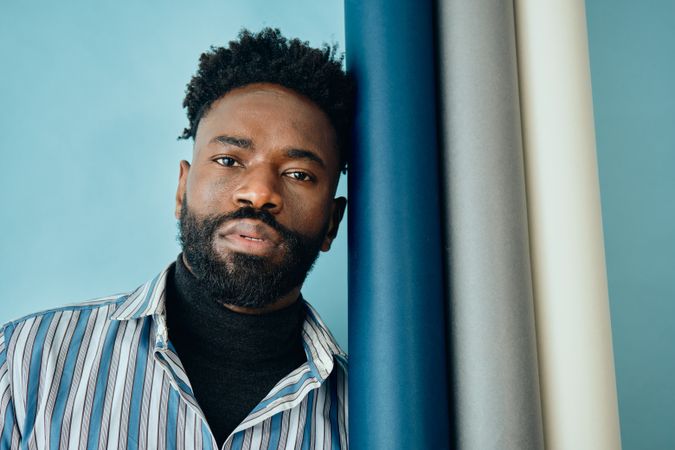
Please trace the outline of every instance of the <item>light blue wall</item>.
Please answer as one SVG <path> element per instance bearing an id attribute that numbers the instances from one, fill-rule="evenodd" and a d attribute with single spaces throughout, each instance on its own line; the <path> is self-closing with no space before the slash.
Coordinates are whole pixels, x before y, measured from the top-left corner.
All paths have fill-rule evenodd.
<path id="1" fill-rule="evenodd" d="M 675 268 L 675 2 L 668 0 L 641 2 L 629 0 L 586 0 L 595 116 L 607 263 L 623 444 L 624 450 L 652 450 L 675 449 Z"/>
<path id="2" fill-rule="evenodd" d="M 0 181 L 3 203 L 0 213 L 0 300 L 0 323 L 37 310 L 129 290 L 161 271 L 179 253 L 176 222 L 173 213 L 179 159 L 190 159 L 191 143 L 175 140 L 187 123 L 181 105 L 185 86 L 196 69 L 199 54 L 212 45 L 225 45 L 244 26 L 256 31 L 264 26 L 279 26 L 285 35 L 309 40 L 313 45 L 336 41 L 344 50 L 343 11 L 342 1 L 219 1 L 181 2 L 116 0 L 100 2 L 80 1 L 54 2 L 0 2 L 0 149 L 3 165 Z M 316 306 L 341 343 L 346 344 L 346 298 L 347 294 L 346 225 L 341 231 L 332 252 L 322 255 L 304 290 L 305 296 Z"/>

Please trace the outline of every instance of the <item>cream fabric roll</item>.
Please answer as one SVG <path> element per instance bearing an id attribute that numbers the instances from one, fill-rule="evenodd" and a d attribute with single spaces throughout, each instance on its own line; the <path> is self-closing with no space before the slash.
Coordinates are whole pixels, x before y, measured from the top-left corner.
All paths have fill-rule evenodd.
<path id="1" fill-rule="evenodd" d="M 590 73 L 584 2 L 580 0 L 516 0 L 517 43 L 531 251 L 545 442 L 548 450 L 615 450 L 621 448 L 611 334 L 592 105 Z"/>

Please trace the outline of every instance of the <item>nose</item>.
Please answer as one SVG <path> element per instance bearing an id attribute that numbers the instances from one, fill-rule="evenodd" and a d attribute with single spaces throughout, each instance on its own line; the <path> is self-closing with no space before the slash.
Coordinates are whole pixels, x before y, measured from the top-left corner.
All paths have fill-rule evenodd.
<path id="1" fill-rule="evenodd" d="M 264 209 L 272 213 L 276 213 L 280 211 L 282 207 L 282 198 L 279 191 L 279 180 L 275 171 L 267 168 L 261 168 L 253 169 L 249 168 L 241 183 L 234 193 L 234 201 L 240 207 L 252 207 L 260 210 Z"/>

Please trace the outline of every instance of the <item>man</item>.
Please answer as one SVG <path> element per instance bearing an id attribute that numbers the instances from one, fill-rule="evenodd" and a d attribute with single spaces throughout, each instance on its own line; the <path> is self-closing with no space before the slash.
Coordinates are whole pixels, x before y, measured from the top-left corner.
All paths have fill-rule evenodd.
<path id="1" fill-rule="evenodd" d="M 5 325 L 0 332 L 0 448 L 126 448 L 239 449 L 347 448 L 347 359 L 315 312 L 301 297 L 300 289 L 319 252 L 329 250 L 346 206 L 345 198 L 334 198 L 340 171 L 346 169 L 351 87 L 333 48 L 313 49 L 298 40 L 285 40 L 278 30 L 266 29 L 256 34 L 244 31 L 226 48 L 215 48 L 201 56 L 199 70 L 188 86 L 184 103 L 190 124 L 181 137 L 194 139 L 192 164 L 182 160 L 175 203 L 183 252 L 166 270 L 131 293 L 35 314 Z"/>

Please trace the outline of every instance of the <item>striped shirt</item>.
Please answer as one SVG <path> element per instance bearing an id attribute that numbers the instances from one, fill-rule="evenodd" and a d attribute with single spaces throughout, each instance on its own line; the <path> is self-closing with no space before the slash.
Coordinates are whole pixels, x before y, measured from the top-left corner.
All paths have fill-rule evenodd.
<path id="1" fill-rule="evenodd" d="M 0 331 L 0 449 L 216 449 L 217 445 L 193 393 L 190 383 L 167 334 L 164 306 L 167 269 L 131 293 L 98 299 L 91 302 L 40 312 L 6 324 Z M 306 304 L 307 313 L 303 328 L 303 342 L 308 361 L 282 379 L 229 436 L 222 447 L 227 450 L 290 449 L 348 449 L 347 358 L 312 307 Z"/>

